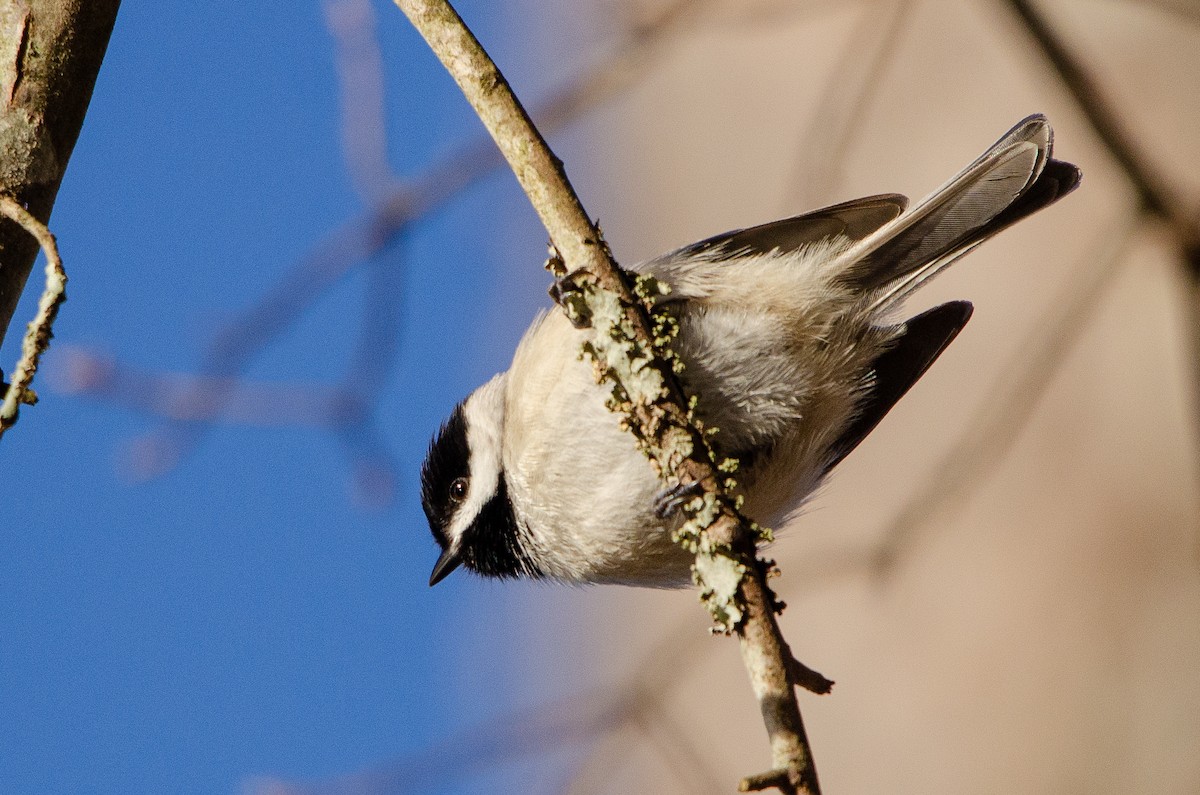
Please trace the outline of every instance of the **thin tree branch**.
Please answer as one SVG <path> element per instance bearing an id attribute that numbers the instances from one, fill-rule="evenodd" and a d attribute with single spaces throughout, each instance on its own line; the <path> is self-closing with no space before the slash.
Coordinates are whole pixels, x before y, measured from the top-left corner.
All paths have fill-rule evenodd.
<path id="1" fill-rule="evenodd" d="M 1099 84 L 1090 75 L 1081 60 L 1074 55 L 1035 4 L 1029 0 L 1006 0 L 1022 23 L 1063 85 L 1070 94 L 1137 194 L 1144 212 L 1158 219 L 1170 230 L 1177 250 L 1178 262 L 1191 282 L 1191 293 L 1188 297 L 1192 374 L 1193 405 L 1200 390 L 1200 218 L 1186 211 L 1183 204 L 1172 193 L 1170 185 L 1152 168 L 1145 155 L 1122 125 L 1117 110 L 1107 99 Z M 1178 11 L 1184 3 L 1156 3 L 1162 7 L 1173 6 Z"/>
<path id="2" fill-rule="evenodd" d="M 193 374 L 138 369 L 122 361 L 68 344 L 56 347 L 55 366 L 46 373 L 52 387 L 62 393 L 82 393 L 119 399 L 127 406 L 164 419 L 186 422 L 214 422 L 220 417 L 225 422 L 259 427 L 343 425 L 356 417 L 353 396 L 332 385 L 303 382 L 277 382 L 237 381 Z M 227 391 L 232 395 L 228 405 L 220 405 L 209 399 L 212 394 Z"/>
<path id="3" fill-rule="evenodd" d="M 514 95 L 500 71 L 449 4 L 432 0 L 397 0 L 397 4 L 419 31 L 456 82 L 498 146 L 547 231 L 560 256 L 576 270 L 582 269 L 608 275 L 610 281 L 619 282 L 617 267 L 605 249 L 598 229 L 589 221 L 577 196 L 568 182 L 560 160 L 552 154 L 544 139 Z"/>
<path id="4" fill-rule="evenodd" d="M 385 91 L 382 56 L 375 28 L 375 12 L 369 0 L 326 0 L 323 4 L 327 27 L 335 42 L 334 53 L 339 86 L 342 150 L 351 182 L 362 199 L 370 205 L 376 205 L 386 199 L 396 180 L 388 161 L 384 95 Z"/>
<path id="5" fill-rule="evenodd" d="M 818 793 L 819 785 L 789 671 L 792 656 L 775 620 L 778 606 L 765 580 L 770 566 L 757 560 L 757 532 L 738 514 L 703 430 L 693 421 L 687 400 L 662 343 L 664 328 L 652 321 L 647 310 L 653 296 L 644 291 L 637 295 L 611 256 L 598 229 L 590 222 L 561 167 L 497 68 L 451 6 L 443 0 L 395 0 L 446 67 L 502 151 L 547 230 L 553 246 L 551 269 L 568 280 L 564 309 L 574 320 L 594 326 L 589 346 L 600 371 L 624 391 L 622 411 L 627 424 L 666 482 L 703 485 L 704 496 L 685 505 L 693 548 L 697 555 L 695 570 L 708 606 L 720 625 L 738 632 L 744 659 L 768 731 L 775 769 L 784 777 L 777 787 L 786 793 Z"/>
<path id="6" fill-rule="evenodd" d="M 1200 23 L 1200 5 L 1194 0 L 1129 0 L 1135 4 L 1153 9 L 1160 13 L 1173 16 L 1178 19 L 1190 24 Z"/>
<path id="7" fill-rule="evenodd" d="M 34 319 L 28 326 L 22 345 L 22 355 L 13 371 L 12 380 L 5 393 L 0 410 L 0 436 L 17 421 L 20 403 L 36 403 L 36 396 L 30 388 L 42 354 L 48 349 L 52 333 L 52 327 L 60 306 L 66 299 L 65 290 L 67 279 L 54 236 L 45 225 L 9 196 L 0 196 L 0 213 L 17 223 L 39 244 L 46 257 L 46 282 Z"/>

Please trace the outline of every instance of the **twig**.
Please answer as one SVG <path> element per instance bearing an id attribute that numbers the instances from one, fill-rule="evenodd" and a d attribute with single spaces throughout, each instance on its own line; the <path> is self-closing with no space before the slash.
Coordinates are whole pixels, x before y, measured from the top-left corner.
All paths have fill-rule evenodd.
<path id="1" fill-rule="evenodd" d="M 1163 222 L 1174 238 L 1179 264 L 1191 282 L 1191 293 L 1188 298 L 1192 372 L 1193 405 L 1200 390 L 1200 219 L 1185 210 L 1182 202 L 1172 195 L 1169 184 L 1151 166 L 1141 150 L 1119 120 L 1119 115 L 1080 59 L 1076 58 L 1045 17 L 1030 0 L 1006 0 L 1040 49 L 1047 62 L 1076 103 L 1137 194 L 1143 211 Z M 1177 13 L 1187 4 L 1158 2 L 1164 10 L 1170 5 Z M 1195 22 L 1197 12 L 1192 7 L 1191 18 Z M 1200 428 L 1200 418 L 1194 418 L 1194 422 Z"/>
<path id="2" fill-rule="evenodd" d="M 569 265 L 571 295 L 563 307 L 576 319 L 589 312 L 596 330 L 589 344 L 598 366 L 625 391 L 622 411 L 628 425 L 667 483 L 703 484 L 705 495 L 685 506 L 697 556 L 695 570 L 711 613 L 723 627 L 738 631 L 745 661 L 771 743 L 774 765 L 783 777 L 777 785 L 785 793 L 818 793 L 817 777 L 789 672 L 792 657 L 774 616 L 778 607 L 766 582 L 768 567 L 756 559 L 757 532 L 737 512 L 702 429 L 692 419 L 689 405 L 662 345 L 664 329 L 652 321 L 646 308 L 650 298 L 644 291 L 638 296 L 612 258 L 599 231 L 589 220 L 562 169 L 497 68 L 451 6 L 443 0 L 395 0 L 452 75 L 502 151 L 551 237 L 556 275 L 565 276 Z"/>
<path id="3" fill-rule="evenodd" d="M 282 382 L 236 381 L 186 373 L 138 369 L 126 363 L 68 344 L 56 346 L 55 365 L 45 373 L 51 388 L 62 393 L 86 393 L 96 396 L 120 397 L 127 405 L 153 416 L 180 422 L 214 421 L 219 417 L 229 423 L 266 427 L 306 425 L 319 426 L 338 426 L 353 421 L 360 412 L 355 395 L 333 385 L 305 381 Z M 227 391 L 232 395 L 227 407 L 210 400 L 210 394 Z"/>
<path id="4" fill-rule="evenodd" d="M 1151 8 L 1162 14 L 1172 15 L 1182 21 L 1193 24 L 1200 23 L 1200 7 L 1192 0 L 1131 0 L 1136 4 Z"/>
<path id="5" fill-rule="evenodd" d="M 17 223 L 36 240 L 46 256 L 46 282 L 34 319 L 29 323 L 22 345 L 22 354 L 14 370 L 0 409 L 0 436 L 17 421 L 20 403 L 33 404 L 37 398 L 30 388 L 42 354 L 48 349 L 52 334 L 52 327 L 60 306 L 66 299 L 65 290 L 67 279 L 54 237 L 47 227 L 10 196 L 0 196 L 0 213 Z"/>
<path id="6" fill-rule="evenodd" d="M 352 184 L 362 199 L 372 206 L 385 200 L 396 180 L 387 158 L 387 137 L 384 100 L 385 92 L 382 57 L 375 29 L 375 12 L 369 0 L 324 0 L 325 24 L 335 41 L 334 54 L 339 85 L 341 133 L 343 154 Z"/>

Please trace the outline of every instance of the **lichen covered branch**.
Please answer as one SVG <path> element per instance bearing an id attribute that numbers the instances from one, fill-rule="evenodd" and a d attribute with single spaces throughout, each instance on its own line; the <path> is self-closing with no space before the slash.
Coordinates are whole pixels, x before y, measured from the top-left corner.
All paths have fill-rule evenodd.
<path id="1" fill-rule="evenodd" d="M 680 505 L 686 520 L 677 535 L 680 543 L 697 555 L 693 575 L 719 630 L 738 633 L 750 679 L 770 738 L 774 770 L 755 779 L 788 793 L 818 793 L 816 774 L 795 695 L 795 664 L 775 617 L 780 608 L 766 581 L 774 565 L 757 560 L 757 543 L 764 533 L 740 513 L 732 476 L 737 464 L 719 458 L 710 443 L 710 433 L 695 419 L 695 400 L 685 394 L 676 375 L 682 366 L 670 350 L 676 329 L 669 315 L 655 311 L 656 298 L 668 288 L 648 279 L 633 280 L 615 264 L 598 228 L 592 224 L 566 178 L 561 162 L 553 155 L 495 65 L 452 7 L 443 0 L 395 0 L 453 77 L 500 148 L 550 235 L 552 250 L 548 267 L 559 278 L 555 296 L 576 325 L 592 329 L 585 351 L 592 359 L 599 379 L 612 385 L 609 407 L 622 414 L 623 422 L 656 468 L 665 486 L 696 495 Z"/>

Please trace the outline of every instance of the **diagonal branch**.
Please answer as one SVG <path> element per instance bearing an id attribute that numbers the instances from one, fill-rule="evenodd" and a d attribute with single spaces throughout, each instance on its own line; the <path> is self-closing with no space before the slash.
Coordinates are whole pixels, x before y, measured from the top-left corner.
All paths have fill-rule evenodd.
<path id="1" fill-rule="evenodd" d="M 1098 82 L 1094 80 L 1080 59 L 1073 54 L 1032 0 L 1006 0 L 1041 51 L 1047 62 L 1076 103 L 1136 193 L 1143 212 L 1162 222 L 1169 231 L 1181 266 L 1189 279 L 1192 293 L 1188 305 L 1193 367 L 1193 391 L 1200 387 L 1200 309 L 1200 218 L 1185 208 L 1162 175 L 1154 170 L 1143 151 L 1121 123 L 1116 109 L 1107 99 Z M 1159 4 L 1179 7 L 1179 3 Z"/>
<path id="2" fill-rule="evenodd" d="M 451 74 L 501 150 L 549 234 L 552 244 L 551 269 L 564 279 L 564 309 L 576 322 L 595 326 L 588 345 L 598 371 L 620 387 L 626 423 L 666 483 L 703 486 L 704 495 L 685 506 L 696 563 L 694 570 L 709 608 L 721 627 L 738 631 L 744 660 L 768 731 L 775 766 L 770 784 L 787 793 L 818 793 L 817 778 L 789 671 L 792 657 L 775 618 L 779 606 L 765 581 L 772 566 L 756 559 L 757 530 L 738 513 L 704 430 L 695 421 L 674 370 L 675 362 L 662 340 L 671 338 L 661 318 L 650 318 L 654 286 L 639 281 L 637 293 L 614 261 L 599 231 L 590 221 L 563 170 L 498 69 L 446 0 L 395 0 Z"/>

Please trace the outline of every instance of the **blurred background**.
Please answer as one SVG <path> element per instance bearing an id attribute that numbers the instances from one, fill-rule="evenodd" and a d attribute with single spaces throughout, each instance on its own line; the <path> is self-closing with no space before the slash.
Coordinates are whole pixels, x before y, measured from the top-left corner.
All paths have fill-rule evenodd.
<path id="1" fill-rule="evenodd" d="M 4 441 L 11 468 L 0 577 L 0 791 L 15 792 L 467 793 L 722 793 L 769 763 L 768 746 L 734 641 L 711 637 L 694 593 L 488 583 L 458 573 L 431 591 L 425 583 L 437 553 L 418 505 L 417 470 L 430 436 L 457 400 L 500 369 L 545 297 L 545 235 L 455 87 L 395 7 L 382 0 L 313 0 L 278 9 L 221 1 L 195 5 L 125 4 L 52 220 L 72 282 L 37 389 L 43 397 Z M 715 233 L 875 192 L 929 193 L 1028 113 L 1046 112 L 1057 129 L 1057 154 L 1085 171 L 1079 192 L 990 242 L 917 296 L 909 309 L 969 297 L 977 312 L 961 337 L 777 541 L 784 631 L 800 659 L 838 682 L 831 696 L 800 696 L 825 792 L 1200 792 L 1200 515 L 1197 497 L 1197 275 L 1200 270 L 1200 8 L 1186 0 L 748 1 L 463 2 L 456 4 L 545 130 L 620 261 L 633 262 Z M 10 330 L 2 361 L 15 361 L 19 334 Z M 16 318 L 32 317 L 36 290 L 29 289 Z"/>

